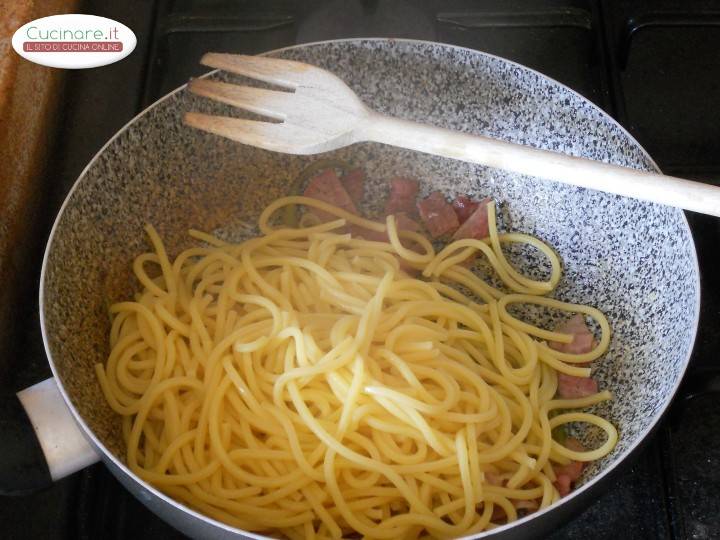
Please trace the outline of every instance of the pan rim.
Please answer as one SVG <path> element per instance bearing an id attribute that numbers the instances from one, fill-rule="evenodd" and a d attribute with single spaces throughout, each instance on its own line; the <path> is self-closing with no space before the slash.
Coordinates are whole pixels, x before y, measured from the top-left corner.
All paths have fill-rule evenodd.
<path id="1" fill-rule="evenodd" d="M 175 500 L 140 478 L 133 472 L 99 440 L 76 409 L 63 385 L 53 359 L 45 325 L 45 296 L 44 291 L 49 255 L 57 228 L 70 201 L 87 173 L 110 145 L 139 119 L 152 109 L 186 89 L 187 82 L 153 102 L 123 125 L 94 155 L 83 169 L 67 194 L 55 218 L 45 247 L 39 281 L 39 316 L 43 343 L 48 363 L 60 392 L 73 417 L 85 436 L 99 453 L 102 461 L 108 460 L 128 477 L 167 504 L 210 525 L 232 533 L 259 540 L 265 540 L 271 538 L 234 527 L 205 515 Z M 694 348 L 698 330 L 701 302 L 700 270 L 695 243 L 685 212 L 677 207 L 675 211 L 682 214 L 682 222 L 691 239 L 693 269 L 695 277 L 695 310 L 688 350 L 681 372 L 671 390 L 648 425 L 631 445 L 615 458 L 612 463 L 587 482 L 556 503 L 513 522 L 482 533 L 463 537 L 459 540 L 492 537 L 541 517 L 581 497 L 624 463 L 638 448 L 656 428 L 669 407 L 687 371 Z M 536 70 L 502 57 L 473 49 L 444 43 L 425 40 L 381 37 L 367 37 L 324 40 L 293 45 L 265 52 L 260 55 L 271 55 L 300 48 L 350 42 L 360 43 L 369 41 L 378 42 L 430 45 L 470 53 L 506 63 L 536 75 L 577 97 L 597 112 L 639 149 L 655 171 L 662 172 L 654 160 L 640 143 L 620 124 L 599 106 L 566 85 Z M 205 78 L 220 70 L 214 70 L 200 76 Z"/>

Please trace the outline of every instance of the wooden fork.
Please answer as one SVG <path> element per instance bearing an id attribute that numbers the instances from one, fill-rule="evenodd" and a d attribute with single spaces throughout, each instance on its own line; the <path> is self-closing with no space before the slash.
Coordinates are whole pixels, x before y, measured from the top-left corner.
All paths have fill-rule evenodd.
<path id="1" fill-rule="evenodd" d="M 190 81 L 189 90 L 193 93 L 280 121 L 272 123 L 189 112 L 184 116 L 186 124 L 239 142 L 268 150 L 292 154 L 314 154 L 337 149 L 359 142 L 372 141 L 497 168 L 708 214 L 720 217 L 720 188 L 683 179 L 646 172 L 512 143 L 478 135 L 469 134 L 382 115 L 368 108 L 344 82 L 332 73 L 305 63 L 267 57 L 209 53 L 200 60 L 204 65 L 269 83 L 287 90 L 281 91 L 242 86 L 202 78 Z"/>

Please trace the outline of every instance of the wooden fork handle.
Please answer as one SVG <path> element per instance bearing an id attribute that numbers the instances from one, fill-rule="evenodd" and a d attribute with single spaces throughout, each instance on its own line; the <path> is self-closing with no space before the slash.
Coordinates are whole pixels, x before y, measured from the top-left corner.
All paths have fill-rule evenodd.
<path id="1" fill-rule="evenodd" d="M 720 187 L 669 176 L 628 168 L 503 141 L 484 136 L 464 133 L 380 115 L 372 115 L 359 134 L 362 140 L 378 142 L 454 159 L 466 161 L 528 175 L 680 208 L 720 217 Z"/>

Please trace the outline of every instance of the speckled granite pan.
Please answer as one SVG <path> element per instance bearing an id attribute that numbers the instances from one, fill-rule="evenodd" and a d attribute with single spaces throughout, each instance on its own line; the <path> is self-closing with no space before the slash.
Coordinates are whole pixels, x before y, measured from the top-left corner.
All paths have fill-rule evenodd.
<path id="1" fill-rule="evenodd" d="M 288 181 L 313 158 L 292 157 L 249 148 L 181 125 L 183 112 L 220 107 L 190 95 L 182 88 L 159 101 L 118 133 L 89 164 L 70 194 L 57 221 L 47 251 L 41 288 L 41 307 L 47 348 L 55 373 L 76 417 L 115 475 L 153 510 L 191 536 L 236 537 L 240 532 L 188 510 L 135 478 L 123 465 L 118 421 L 102 398 L 92 366 L 106 359 L 108 326 L 107 304 L 125 297 L 137 286 L 131 278 L 131 258 L 146 248 L 142 224 L 152 222 L 175 253 L 187 244 L 186 229 L 195 227 L 234 237 L 247 230 L 265 204 L 288 192 Z M 331 154 L 367 168 L 372 190 L 366 210 L 386 192 L 386 178 L 397 173 L 421 178 L 424 192 L 441 188 L 449 197 L 459 193 L 493 197 L 502 203 L 502 220 L 505 228 L 535 234 L 556 247 L 564 262 L 564 276 L 555 297 L 595 305 L 607 314 L 614 331 L 609 353 L 595 367 L 602 387 L 611 388 L 617 398 L 601 410 L 620 428 L 620 443 L 610 456 L 589 468 L 582 487 L 555 507 L 487 534 L 494 537 L 538 536 L 589 500 L 599 481 L 622 461 L 651 430 L 669 403 L 685 370 L 695 335 L 699 304 L 699 277 L 694 245 L 684 215 L 678 210 L 373 144 L 361 144 Z M 313 63 L 339 74 L 369 106 L 383 113 L 648 170 L 656 168 L 649 156 L 619 125 L 579 95 L 537 73 L 511 62 L 470 50 L 431 43 L 394 40 L 349 40 L 298 46 L 271 54 Z"/>

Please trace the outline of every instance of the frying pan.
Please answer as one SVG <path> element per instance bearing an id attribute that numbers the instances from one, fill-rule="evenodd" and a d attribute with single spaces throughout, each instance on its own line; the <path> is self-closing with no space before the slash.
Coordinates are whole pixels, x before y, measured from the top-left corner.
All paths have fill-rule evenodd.
<path id="1" fill-rule="evenodd" d="M 151 106 L 123 128 L 98 152 L 74 185 L 57 218 L 46 250 L 40 285 L 40 315 L 46 350 L 54 377 L 18 394 L 32 424 L 13 423 L 16 436 L 3 443 L 0 485 L 6 492 L 33 488 L 49 476 L 56 479 L 101 459 L 121 483 L 159 516 L 191 537 L 261 538 L 213 520 L 174 501 L 137 477 L 125 466 L 119 419 L 106 405 L 92 367 L 108 357 L 109 304 L 128 297 L 138 286 L 131 276 L 131 260 L 146 248 L 142 227 L 149 222 L 157 228 L 172 254 L 190 245 L 186 231 L 196 227 L 235 240 L 253 233 L 253 225 L 261 209 L 275 198 L 289 193 L 291 181 L 313 158 L 282 155 L 247 147 L 183 126 L 182 117 L 186 110 L 217 112 L 216 105 L 190 95 L 183 86 Z M 534 234 L 555 247 L 563 260 L 564 276 L 554 296 L 568 301 L 595 305 L 606 314 L 614 331 L 609 351 L 594 367 L 601 387 L 611 389 L 616 399 L 597 408 L 619 428 L 620 442 L 611 454 L 588 467 L 578 489 L 549 508 L 477 537 L 514 538 L 541 536 L 589 503 L 610 477 L 651 432 L 672 399 L 687 366 L 696 331 L 699 309 L 699 276 L 695 249 L 685 216 L 680 210 L 375 144 L 361 144 L 327 155 L 365 168 L 369 179 L 364 210 L 373 212 L 385 197 L 388 177 L 400 174 L 420 178 L 423 195 L 433 190 L 479 197 L 491 196 L 501 203 L 502 227 Z M 467 49 L 428 42 L 376 39 L 321 42 L 284 49 L 269 54 L 315 64 L 337 73 L 369 105 L 382 113 L 647 170 L 658 168 L 636 141 L 607 115 L 578 94 L 536 72 L 503 59 Z M 587 444 L 597 444 L 602 436 L 590 428 L 578 432 Z M 527 255 L 516 253 L 517 262 L 533 263 Z M 25 414 L 17 405 L 11 413 Z"/>

